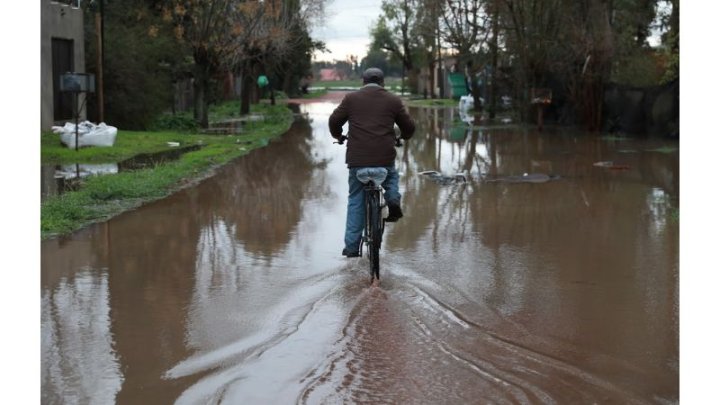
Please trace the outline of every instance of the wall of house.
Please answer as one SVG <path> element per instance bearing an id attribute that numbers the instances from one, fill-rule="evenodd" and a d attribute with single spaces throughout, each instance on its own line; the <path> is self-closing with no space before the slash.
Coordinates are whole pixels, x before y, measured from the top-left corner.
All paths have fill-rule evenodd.
<path id="1" fill-rule="evenodd" d="M 85 73 L 85 65 L 84 35 L 83 26 L 83 11 L 79 8 L 49 0 L 41 0 L 41 130 L 48 130 L 54 125 L 64 125 L 64 121 L 55 123 L 53 115 L 54 108 L 52 66 L 52 38 L 72 39 L 74 43 L 74 66 L 76 72 Z M 83 108 L 80 120 L 84 120 L 86 116 Z"/>

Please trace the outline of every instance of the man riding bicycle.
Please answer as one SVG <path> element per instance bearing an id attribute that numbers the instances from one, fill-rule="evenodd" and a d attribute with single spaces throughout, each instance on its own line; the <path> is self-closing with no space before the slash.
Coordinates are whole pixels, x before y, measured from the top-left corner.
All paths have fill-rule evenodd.
<path id="1" fill-rule="evenodd" d="M 346 161 L 349 171 L 348 183 L 349 189 L 345 237 L 345 246 L 341 254 L 347 257 L 358 257 L 365 218 L 363 184 L 356 178 L 357 170 L 364 167 L 384 167 L 388 173 L 382 186 L 385 191 L 384 196 L 389 212 L 385 222 L 395 222 L 403 216 L 400 206 L 399 177 L 394 162 L 396 156 L 394 124 L 398 125 L 402 139 L 409 139 L 414 135 L 415 125 L 404 106 L 401 99 L 384 88 L 384 74 L 379 68 L 368 68 L 363 74 L 363 87 L 359 90 L 346 95 L 340 104 L 329 117 L 329 127 L 331 135 L 336 139 L 342 140 L 342 126 L 349 121 L 348 140 L 346 155 Z"/>

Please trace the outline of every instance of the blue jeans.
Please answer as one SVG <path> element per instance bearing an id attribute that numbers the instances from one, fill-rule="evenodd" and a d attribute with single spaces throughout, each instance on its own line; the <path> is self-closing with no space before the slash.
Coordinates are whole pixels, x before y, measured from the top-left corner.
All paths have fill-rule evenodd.
<path id="1" fill-rule="evenodd" d="M 360 167 L 349 168 L 348 184 L 349 186 L 345 238 L 345 249 L 349 252 L 359 252 L 362 234 L 365 223 L 365 211 L 364 184 L 357 179 L 356 175 Z M 384 197 L 386 202 L 400 205 L 401 195 L 399 191 L 399 174 L 394 166 L 384 167 L 388 172 L 386 179 L 382 184 L 384 191 Z"/>

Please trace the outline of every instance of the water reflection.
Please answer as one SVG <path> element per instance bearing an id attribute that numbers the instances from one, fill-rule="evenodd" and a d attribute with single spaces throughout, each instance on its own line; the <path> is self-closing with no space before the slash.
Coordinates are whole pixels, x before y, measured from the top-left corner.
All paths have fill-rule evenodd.
<path id="1" fill-rule="evenodd" d="M 305 195 L 311 189 L 315 198 L 322 197 L 321 190 L 315 190 L 310 185 L 314 168 L 323 168 L 323 161 L 315 161 L 311 153 L 311 130 L 307 122 L 299 120 L 284 138 L 284 142 L 279 142 L 271 148 L 265 148 L 255 151 L 250 158 L 242 159 L 227 169 L 222 175 L 229 180 L 211 182 L 206 186 L 215 199 L 212 207 L 214 215 L 226 221 L 232 228 L 237 239 L 241 241 L 248 252 L 263 256 L 269 256 L 276 252 L 289 242 L 302 213 L 301 204 L 307 199 Z"/>
<path id="2" fill-rule="evenodd" d="M 107 269 L 96 271 L 85 269 L 68 278 L 63 277 L 54 288 L 43 291 L 41 324 L 42 334 L 42 370 L 41 376 L 43 387 L 42 403 L 113 403 L 117 394 L 120 390 L 124 379 L 114 345 L 114 339 L 111 329 L 109 290 Z"/>
<path id="3" fill-rule="evenodd" d="M 397 151 L 405 219 L 386 228 L 381 289 L 367 289 L 366 261 L 341 258 L 347 187 L 343 147 L 331 143 L 326 120 L 337 103 L 315 103 L 302 106 L 309 120 L 296 123 L 284 137 L 230 164 L 200 184 L 67 238 L 43 242 L 43 395 L 50 402 L 72 399 L 77 391 L 122 403 L 356 403 L 360 402 L 429 403 L 619 403 L 676 402 L 678 397 L 678 223 L 671 215 L 678 205 L 678 154 L 653 151 L 668 144 L 661 140 L 608 140 L 589 134 L 546 127 L 542 134 L 518 127 L 461 126 L 453 109 L 412 109 L 418 123 L 418 134 Z M 484 182 L 487 177 L 517 176 L 526 173 L 555 174 L 560 179 L 541 183 Z M 418 174 L 426 170 L 468 174 L 468 182 L 443 185 Z M 64 330 L 92 338 L 96 364 L 84 359 L 81 349 L 91 343 L 63 344 Z M 97 393 L 83 386 L 83 367 L 102 367 L 110 381 L 97 383 Z M 599 161 L 615 161 L 631 168 L 619 172 L 592 165 Z"/>

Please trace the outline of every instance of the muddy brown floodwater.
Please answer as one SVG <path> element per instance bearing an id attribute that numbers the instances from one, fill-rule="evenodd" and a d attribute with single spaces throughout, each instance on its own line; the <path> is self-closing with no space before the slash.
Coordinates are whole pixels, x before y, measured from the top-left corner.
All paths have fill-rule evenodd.
<path id="1" fill-rule="evenodd" d="M 405 218 L 388 226 L 382 251 L 380 288 L 369 288 L 366 258 L 346 259 L 341 256 L 347 187 L 344 147 L 332 144 L 325 123 L 336 102 L 303 104 L 309 120 L 296 122 L 284 137 L 240 159 L 197 186 L 66 237 L 43 241 L 41 263 L 42 403 L 196 404 L 381 403 L 404 404 L 511 404 L 674 403 L 678 401 L 678 254 L 679 158 L 677 140 L 621 140 L 573 130 L 547 128 L 541 133 L 517 126 L 465 128 L 452 109 L 411 109 L 418 123 L 417 135 L 397 152 Z M 526 173 L 553 175 L 543 182 L 487 181 Z M 441 182 L 419 172 L 430 170 L 449 176 L 464 172 L 468 182 Z"/>

